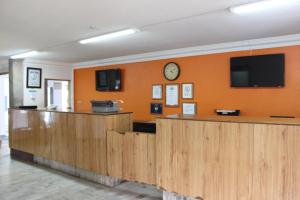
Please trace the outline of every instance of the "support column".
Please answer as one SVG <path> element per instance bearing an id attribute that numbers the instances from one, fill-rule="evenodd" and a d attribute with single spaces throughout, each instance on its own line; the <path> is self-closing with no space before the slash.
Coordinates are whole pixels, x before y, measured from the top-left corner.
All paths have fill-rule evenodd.
<path id="1" fill-rule="evenodd" d="M 10 59 L 9 62 L 9 77 L 10 97 L 10 108 L 17 107 L 23 105 L 23 96 L 24 90 L 23 92 L 24 78 L 24 71 L 23 60 L 14 60 Z"/>

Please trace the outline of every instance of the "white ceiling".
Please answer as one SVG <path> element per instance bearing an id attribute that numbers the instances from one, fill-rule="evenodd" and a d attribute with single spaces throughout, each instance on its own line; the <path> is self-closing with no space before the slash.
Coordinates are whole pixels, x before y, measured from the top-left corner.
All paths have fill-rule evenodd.
<path id="1" fill-rule="evenodd" d="M 92 60 L 109 58 L 143 53 L 164 50 L 219 43 L 261 38 L 300 33 L 300 2 L 281 9 L 246 15 L 234 15 L 227 10 L 231 6 L 251 2 L 247 0 L 105 0 L 4 0 L 0 0 L 0 58 L 7 58 L 11 55 L 32 50 L 39 50 L 43 53 L 33 58 L 38 59 L 74 63 Z M 142 31 L 131 36 L 94 44 L 84 45 L 78 44 L 78 40 L 127 28 L 137 28 Z"/>

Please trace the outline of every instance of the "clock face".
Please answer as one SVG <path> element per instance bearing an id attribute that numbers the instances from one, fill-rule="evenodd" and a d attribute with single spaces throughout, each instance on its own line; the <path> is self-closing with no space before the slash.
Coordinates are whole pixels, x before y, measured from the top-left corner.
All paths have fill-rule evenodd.
<path id="1" fill-rule="evenodd" d="M 175 80 L 179 77 L 180 73 L 180 68 L 178 64 L 172 62 L 167 64 L 166 63 L 164 70 L 164 75 L 166 79 L 171 81 Z"/>

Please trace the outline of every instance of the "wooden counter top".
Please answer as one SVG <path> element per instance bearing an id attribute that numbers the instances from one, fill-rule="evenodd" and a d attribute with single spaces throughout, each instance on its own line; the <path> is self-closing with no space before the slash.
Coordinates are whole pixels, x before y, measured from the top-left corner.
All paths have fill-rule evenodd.
<path id="1" fill-rule="evenodd" d="M 263 117 L 259 117 L 239 116 L 217 116 L 219 115 L 211 116 L 197 116 L 181 115 L 175 114 L 177 115 L 170 115 L 166 116 L 158 117 L 158 119 L 167 119 L 182 120 L 203 121 L 224 122 L 231 122 L 244 123 L 265 124 L 290 125 L 295 125 L 300 126 L 300 118 L 281 118 Z"/>
<path id="2" fill-rule="evenodd" d="M 105 115 L 103 116 L 111 115 L 128 114 L 132 114 L 132 112 L 121 112 L 123 111 L 117 112 L 103 113 L 99 113 L 86 110 L 81 111 L 67 110 L 57 110 L 41 109 L 24 109 L 14 108 L 10 108 L 13 110 L 22 110 L 26 111 L 28 110 L 32 111 L 45 112 L 49 112 L 66 113 L 81 114 L 98 115 Z"/>

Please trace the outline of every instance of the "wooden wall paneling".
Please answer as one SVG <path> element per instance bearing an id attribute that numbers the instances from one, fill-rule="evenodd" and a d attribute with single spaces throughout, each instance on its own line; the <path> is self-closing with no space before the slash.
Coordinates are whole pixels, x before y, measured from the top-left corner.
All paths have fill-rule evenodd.
<path id="1" fill-rule="evenodd" d="M 51 113 L 49 112 L 35 112 L 36 114 L 37 126 L 35 130 L 35 136 L 34 140 L 35 142 L 34 149 L 35 147 L 34 154 L 34 155 L 49 159 L 50 161 L 51 157 L 52 135 L 51 135 L 53 127 L 52 121 L 51 118 Z"/>
<path id="2" fill-rule="evenodd" d="M 295 190 L 295 186 L 299 188 L 300 181 L 299 176 L 300 172 L 299 167 L 300 163 L 299 156 L 295 155 L 300 152 L 300 147 L 296 143 L 299 141 L 300 127 L 294 126 L 272 125 L 268 125 L 256 124 L 254 136 L 255 137 L 254 160 L 254 168 L 253 191 L 253 199 L 258 198 L 258 197 L 262 200 L 272 199 L 279 200 L 298 199 L 300 194 L 299 190 Z"/>
<path id="3" fill-rule="evenodd" d="M 283 137 L 285 126 L 279 126 L 265 125 L 261 124 L 259 125 L 255 125 L 254 140 L 255 140 L 254 147 L 254 162 L 253 197 L 255 199 L 265 200 L 269 199 L 278 200 L 282 199 L 283 190 L 283 184 L 284 174 L 282 173 L 284 169 L 283 163 L 280 159 L 284 158 L 283 145 L 283 141 L 281 137 Z"/>
<path id="4" fill-rule="evenodd" d="M 209 200 L 221 199 L 226 200 L 251 199 L 252 187 L 253 143 L 253 125 L 247 124 L 212 122 L 205 122 L 181 120 L 158 120 L 158 128 L 156 144 L 157 144 L 157 171 L 158 185 L 170 192 L 176 192 L 183 195 L 195 197 L 200 197 Z"/>
<path id="5" fill-rule="evenodd" d="M 27 113 L 26 113 L 26 117 L 24 120 L 25 115 L 23 116 L 22 117 L 21 113 L 17 113 L 17 110 L 10 109 L 9 114 L 9 144 L 10 148 L 12 148 L 18 150 L 22 150 L 21 148 L 21 144 L 20 139 L 21 141 L 21 136 L 20 134 L 22 130 L 22 128 L 25 128 L 24 125 L 22 127 L 20 123 L 27 119 Z"/>
<path id="6" fill-rule="evenodd" d="M 172 173 L 175 167 L 175 163 L 173 159 L 172 160 L 173 155 L 172 148 L 172 133 L 175 129 L 172 124 L 177 122 L 177 120 L 171 121 L 173 120 L 167 120 L 157 119 L 156 121 L 157 125 L 156 140 L 156 155 L 157 161 L 156 166 L 157 182 L 158 186 L 165 190 L 172 192 L 176 190 L 172 187 L 172 181 L 174 180 L 172 176 L 173 173 Z"/>
<path id="7" fill-rule="evenodd" d="M 73 166 L 75 166 L 76 147 L 75 138 L 76 134 L 75 133 L 75 116 L 72 114 L 67 113 L 51 112 L 50 119 L 52 122 L 51 124 L 52 128 L 46 133 L 50 133 L 52 135 L 51 140 L 51 160 L 52 160 L 65 164 Z"/>
<path id="8" fill-rule="evenodd" d="M 133 125 L 132 118 L 132 114 L 121 114 L 117 115 L 109 115 L 105 116 L 106 122 L 105 120 L 107 130 L 111 130 L 121 132 L 132 131 Z"/>
<path id="9" fill-rule="evenodd" d="M 205 168 L 203 164 L 205 159 L 205 151 L 204 147 L 205 143 L 204 127 L 204 123 L 202 122 L 199 123 L 194 121 L 187 121 L 183 123 L 182 131 L 184 131 L 183 140 L 181 144 L 181 148 L 187 150 L 182 150 L 183 157 L 186 163 L 180 164 L 181 161 L 180 156 L 177 161 L 181 167 L 181 169 L 185 171 L 184 177 L 178 177 L 184 180 L 184 184 L 183 182 L 184 187 L 182 192 L 186 194 L 190 194 L 192 196 L 197 196 L 203 197 L 204 191 L 206 188 L 204 184 L 205 180 L 209 176 L 211 176 L 211 180 L 214 178 L 213 173 L 205 177 L 205 169 L 211 170 L 215 168 Z M 177 183 L 177 188 L 181 188 L 180 182 Z M 185 142 L 189 142 L 189 145 L 186 145 Z M 209 162 L 208 156 L 207 158 L 207 162 Z"/>
<path id="10" fill-rule="evenodd" d="M 115 178 L 123 179 L 123 148 L 124 134 L 121 133 L 116 131 L 108 131 L 107 134 L 107 168 L 108 176 L 117 177 Z"/>
<path id="11" fill-rule="evenodd" d="M 107 175 L 107 171 L 106 138 L 107 140 L 106 133 L 106 120 L 104 116 L 96 115 L 76 114 L 75 118 L 76 118 L 75 122 L 76 132 L 76 147 L 77 145 L 76 154 L 76 166 L 79 168 L 97 173 L 99 173 L 103 175 Z"/>
<path id="12" fill-rule="evenodd" d="M 155 170 L 156 170 L 155 166 L 156 160 L 156 153 L 155 144 L 156 140 L 155 139 L 155 135 L 151 134 L 143 133 L 137 133 L 133 132 L 132 134 L 134 138 L 133 151 L 134 160 L 133 167 L 134 165 L 132 174 L 134 174 L 133 180 L 144 183 L 152 184 L 156 184 L 156 175 Z M 124 158 L 124 162 L 126 162 L 126 159 Z M 126 133 L 126 137 L 128 134 L 130 133 Z"/>
<path id="13" fill-rule="evenodd" d="M 107 145 L 107 152 L 105 151 L 107 154 L 107 173 L 112 176 L 119 178 L 124 178 L 123 169 L 123 161 L 124 135 L 126 131 L 131 131 L 132 129 L 132 114 L 122 114 L 120 115 L 109 115 L 105 117 L 106 133 L 107 134 L 107 141 L 103 139 L 103 145 Z"/>
<path id="14" fill-rule="evenodd" d="M 283 199 L 286 200 L 296 199 L 300 199 L 300 190 L 299 192 L 300 184 L 300 155 L 299 157 L 300 147 L 299 143 L 300 139 L 300 126 L 288 126 L 287 129 L 287 133 L 288 133 L 284 139 L 285 139 L 285 146 L 284 144 L 286 163 L 286 169 L 284 173 L 284 187 L 285 187 L 283 195 Z"/>
<path id="15" fill-rule="evenodd" d="M 156 170 L 155 165 L 156 161 L 155 136 L 154 134 L 141 133 L 131 132 L 127 132 L 107 131 L 107 165 L 108 175 L 111 176 L 131 181 L 134 181 L 151 184 L 156 184 Z"/>
<path id="16" fill-rule="evenodd" d="M 35 111 L 31 111 L 27 110 L 26 111 L 20 110 L 10 110 L 10 146 L 11 148 L 33 154 L 34 152 L 34 129 L 36 128 L 37 124 L 36 118 L 35 115 Z"/>
<path id="17" fill-rule="evenodd" d="M 135 164 L 134 147 L 135 141 L 134 143 L 135 138 L 135 134 L 132 132 L 126 132 L 124 136 L 123 147 L 123 177 L 125 180 L 134 181 L 136 176 L 135 171 Z"/>
<path id="18" fill-rule="evenodd" d="M 220 158 L 219 162 L 220 170 L 220 189 L 219 194 L 221 199 L 228 200 L 251 199 L 252 187 L 252 179 L 253 175 L 252 171 L 253 161 L 253 134 L 254 126 L 246 123 L 221 123 L 220 132 Z"/>
<path id="19" fill-rule="evenodd" d="M 238 164 L 237 171 L 238 175 L 237 180 L 237 199 L 240 200 L 252 200 L 253 198 L 253 174 L 254 152 L 254 124 L 242 123 L 238 123 L 239 127 L 237 134 L 239 148 L 237 149 L 238 159 Z"/>
<path id="20" fill-rule="evenodd" d="M 148 173 L 147 174 L 147 179 L 145 179 L 145 183 L 156 185 L 156 135 L 152 134 L 147 134 L 147 160 L 146 165 L 147 163 L 147 168 L 146 168 Z"/>
<path id="21" fill-rule="evenodd" d="M 182 121 L 177 121 L 176 123 L 172 122 L 173 129 L 171 138 L 171 142 L 172 146 L 171 147 L 172 157 L 170 158 L 173 163 L 170 167 L 172 172 L 171 177 L 177 181 L 172 181 L 171 185 L 172 189 L 180 194 L 187 194 L 187 189 L 189 186 L 190 175 L 188 170 L 190 163 L 188 152 L 190 147 L 187 146 L 189 138 L 188 131 L 184 128 L 188 127 L 190 123 Z"/>
<path id="22" fill-rule="evenodd" d="M 222 181 L 220 177 L 221 176 L 220 171 L 220 151 L 222 151 L 220 148 L 220 143 L 221 143 L 220 139 L 221 125 L 218 121 L 217 123 L 211 122 L 209 122 L 204 124 L 203 139 L 204 137 L 203 145 L 204 161 L 202 165 L 203 165 L 204 171 L 204 189 L 203 193 L 198 193 L 197 196 L 203 197 L 205 199 L 220 199 L 221 185 Z M 192 194 L 194 194 L 195 196 L 195 187 L 192 193 Z"/>

